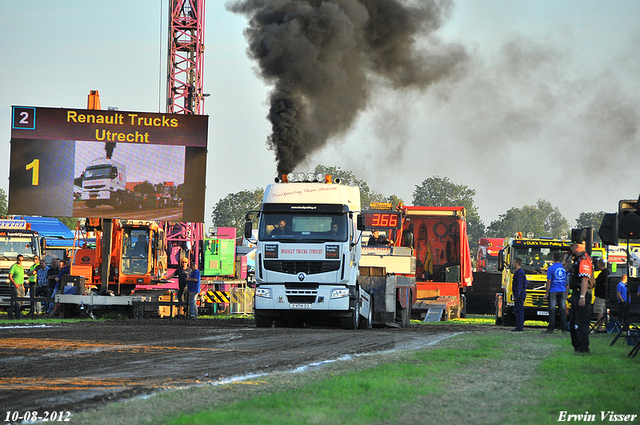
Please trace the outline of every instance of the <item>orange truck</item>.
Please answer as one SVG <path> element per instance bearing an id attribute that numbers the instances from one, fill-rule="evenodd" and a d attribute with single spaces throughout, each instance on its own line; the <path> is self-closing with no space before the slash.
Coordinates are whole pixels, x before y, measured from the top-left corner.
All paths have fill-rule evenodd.
<path id="1" fill-rule="evenodd" d="M 96 239 L 95 247 L 88 247 L 83 245 L 77 235 L 76 240 L 80 246 L 76 251 L 72 259 L 71 276 L 84 277 L 84 290 L 78 291 L 78 295 L 91 290 L 103 293 L 108 290 L 120 295 L 130 294 L 139 285 L 148 285 L 166 278 L 167 257 L 165 249 L 165 238 L 163 229 L 156 223 L 152 221 L 113 219 L 110 232 L 102 227 L 103 220 L 97 219 L 87 219 L 87 231 L 94 231 Z M 111 238 L 111 248 L 108 256 L 103 256 L 103 242 L 106 236 Z M 109 271 L 107 280 L 103 282 L 103 258 L 108 259 L 109 263 Z"/>

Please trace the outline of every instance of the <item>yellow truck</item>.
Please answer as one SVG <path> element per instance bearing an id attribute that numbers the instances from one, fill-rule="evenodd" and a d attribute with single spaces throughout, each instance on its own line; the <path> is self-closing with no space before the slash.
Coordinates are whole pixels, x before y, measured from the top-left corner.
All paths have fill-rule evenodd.
<path id="1" fill-rule="evenodd" d="M 514 304 L 512 289 L 512 282 L 515 271 L 515 259 L 520 258 L 528 281 L 527 290 L 527 295 L 524 305 L 525 320 L 548 320 L 548 308 L 547 299 L 544 298 L 548 267 L 553 264 L 553 252 L 562 251 L 563 257 L 569 259 L 571 241 L 547 238 L 524 238 L 518 234 L 517 236 L 505 238 L 503 248 L 498 255 L 498 270 L 502 273 L 501 290 L 495 297 L 495 320 L 497 325 L 511 326 L 515 325 Z"/>

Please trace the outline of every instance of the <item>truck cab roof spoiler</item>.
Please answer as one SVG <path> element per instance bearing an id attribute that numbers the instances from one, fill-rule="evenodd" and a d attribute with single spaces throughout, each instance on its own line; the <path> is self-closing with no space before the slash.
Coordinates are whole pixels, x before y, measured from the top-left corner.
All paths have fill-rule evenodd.
<path id="1" fill-rule="evenodd" d="M 306 212 L 333 213 L 346 213 L 350 212 L 348 205 L 334 204 L 263 204 L 260 212 Z"/>

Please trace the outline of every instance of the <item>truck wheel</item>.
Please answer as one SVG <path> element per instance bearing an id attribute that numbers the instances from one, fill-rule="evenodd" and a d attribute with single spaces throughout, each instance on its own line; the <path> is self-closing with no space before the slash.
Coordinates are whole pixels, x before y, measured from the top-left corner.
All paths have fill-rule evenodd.
<path id="1" fill-rule="evenodd" d="M 359 329 L 370 329 L 372 328 L 373 316 L 373 298 L 371 298 L 369 308 L 369 313 L 366 319 L 361 318 L 360 321 L 359 325 Z"/>
<path id="2" fill-rule="evenodd" d="M 345 317 L 341 319 L 341 324 L 343 329 L 353 330 L 358 329 L 360 320 L 359 303 L 359 293 L 354 308 L 350 312 L 349 317 Z"/>
<path id="3" fill-rule="evenodd" d="M 256 327 L 259 328 L 270 328 L 272 325 L 272 318 L 268 316 L 264 316 L 260 314 L 256 311 L 254 315 L 255 319 Z"/>

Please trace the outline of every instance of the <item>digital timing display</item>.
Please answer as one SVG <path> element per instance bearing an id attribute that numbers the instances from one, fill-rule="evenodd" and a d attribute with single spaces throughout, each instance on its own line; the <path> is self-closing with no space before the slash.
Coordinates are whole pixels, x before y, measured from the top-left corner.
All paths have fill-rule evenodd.
<path id="1" fill-rule="evenodd" d="M 396 213 L 365 213 L 365 223 L 366 227 L 370 228 L 374 228 L 378 227 L 383 228 L 399 228 L 401 224 L 400 216 Z"/>
<path id="2" fill-rule="evenodd" d="M 8 213 L 18 215 L 113 218 L 197 222 L 204 222 L 204 208 L 208 120 L 208 116 L 135 112 L 13 106 L 12 111 L 10 173 Z"/>

